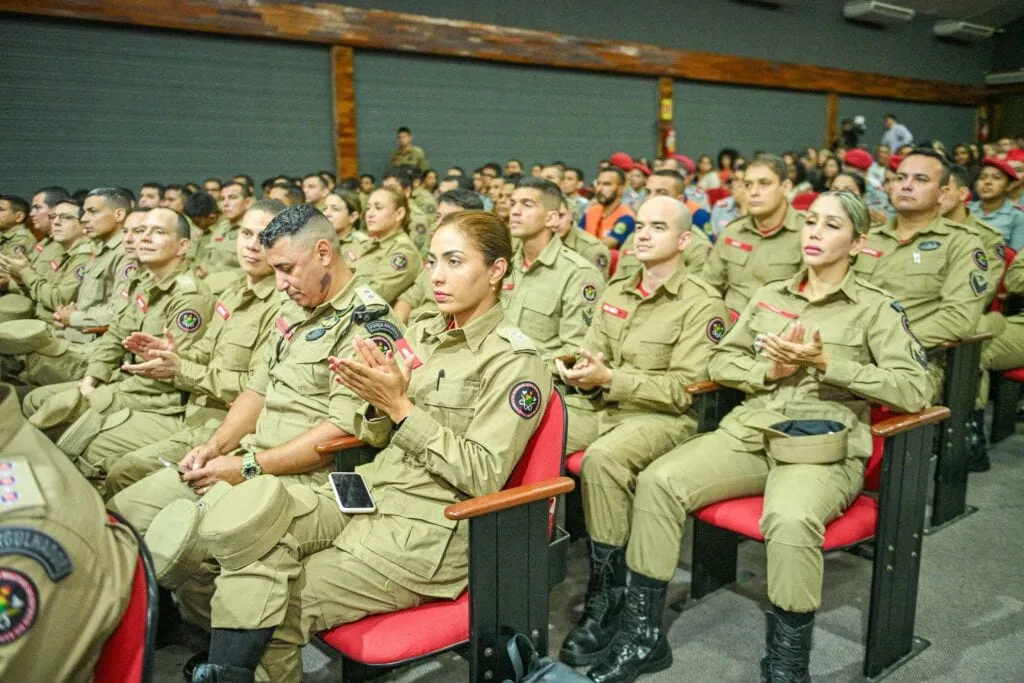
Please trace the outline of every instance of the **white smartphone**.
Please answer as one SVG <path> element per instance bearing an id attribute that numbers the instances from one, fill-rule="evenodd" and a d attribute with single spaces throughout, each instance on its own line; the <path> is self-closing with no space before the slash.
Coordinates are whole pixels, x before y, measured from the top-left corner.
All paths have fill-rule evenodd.
<path id="1" fill-rule="evenodd" d="M 362 475 L 354 472 L 332 472 L 329 477 L 335 497 L 341 511 L 348 514 L 371 513 L 375 511 L 376 507 L 371 493 Z"/>
<path id="2" fill-rule="evenodd" d="M 159 457 L 159 460 L 162 466 L 176 470 L 179 474 L 184 475 L 187 471 L 179 464 L 162 457 Z"/>

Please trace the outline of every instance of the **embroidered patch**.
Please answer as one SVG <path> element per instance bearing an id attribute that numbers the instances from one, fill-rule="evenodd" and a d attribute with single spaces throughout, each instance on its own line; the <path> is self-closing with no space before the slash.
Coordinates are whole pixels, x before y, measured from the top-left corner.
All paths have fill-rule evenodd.
<path id="1" fill-rule="evenodd" d="M 396 341 L 403 336 L 400 330 L 396 324 L 387 320 L 376 319 L 368 322 L 365 325 L 366 330 L 372 335 L 384 336 L 392 341 Z"/>
<path id="2" fill-rule="evenodd" d="M 982 271 L 987 271 L 989 267 L 989 263 L 987 257 L 982 249 L 975 249 L 972 253 L 972 259 L 975 265 Z"/>
<path id="3" fill-rule="evenodd" d="M 26 248 L 22 245 L 15 245 L 12 250 L 16 254 L 22 256 L 26 256 Z"/>
<path id="4" fill-rule="evenodd" d="M 628 316 L 628 311 L 622 309 L 607 303 L 603 303 L 601 309 L 602 307 L 602 312 L 608 313 L 625 320 Z"/>
<path id="5" fill-rule="evenodd" d="M 133 261 L 126 264 L 122 270 L 122 278 L 127 279 L 131 278 L 138 270 L 138 265 Z"/>
<path id="6" fill-rule="evenodd" d="M 198 311 L 191 309 L 186 309 L 177 315 L 176 322 L 179 328 L 186 333 L 192 333 L 199 329 L 202 323 L 202 318 Z"/>
<path id="7" fill-rule="evenodd" d="M 122 288 L 120 292 L 120 296 L 126 299 L 130 299 L 130 295 L 129 292 L 127 288 Z"/>
<path id="8" fill-rule="evenodd" d="M 310 342 L 315 341 L 321 338 L 325 335 L 327 331 L 322 327 L 317 327 L 310 331 L 305 335 L 305 340 Z"/>
<path id="9" fill-rule="evenodd" d="M 581 313 L 584 322 L 587 327 L 589 327 L 592 325 L 593 317 L 593 311 L 590 309 L 582 309 Z"/>
<path id="10" fill-rule="evenodd" d="M 976 295 L 980 295 L 986 291 L 988 283 L 984 275 L 979 271 L 972 271 L 969 277 L 969 282 L 972 289 Z"/>
<path id="11" fill-rule="evenodd" d="M 527 419 L 531 418 L 537 414 L 540 408 L 541 402 L 541 397 L 539 388 L 535 383 L 526 381 L 516 384 L 510 392 L 509 399 L 510 406 L 514 412 L 522 418 Z"/>
<path id="12" fill-rule="evenodd" d="M 706 336 L 715 344 L 719 343 L 726 333 L 726 326 L 723 319 L 719 317 L 714 317 L 708 324 L 706 328 Z"/>
<path id="13" fill-rule="evenodd" d="M 38 243 L 34 245 L 34 250 L 41 253 L 44 249 L 43 245 L 40 243 Z"/>
<path id="14" fill-rule="evenodd" d="M 215 308 L 216 311 L 225 322 L 230 318 L 231 313 L 221 301 L 217 301 Z"/>
<path id="15" fill-rule="evenodd" d="M 30 630 L 38 614 L 38 592 L 32 580 L 22 572 L 11 569 L 0 569 L 0 645 L 7 645 L 17 640 Z"/>
<path id="16" fill-rule="evenodd" d="M 582 293 L 583 299 L 588 302 L 592 302 L 596 301 L 597 297 L 597 289 L 593 284 L 588 284 L 583 287 Z"/>
<path id="17" fill-rule="evenodd" d="M 82 281 L 84 279 L 86 272 L 86 267 L 83 265 L 79 265 L 74 269 L 73 274 L 76 280 Z"/>
<path id="18" fill-rule="evenodd" d="M 636 252 L 632 249 L 627 249 L 622 253 L 627 256 L 632 256 Z"/>
<path id="19" fill-rule="evenodd" d="M 295 333 L 288 324 L 283 316 L 279 316 L 275 322 L 275 326 L 285 339 L 290 341 Z"/>
<path id="20" fill-rule="evenodd" d="M 595 263 L 599 269 L 603 269 L 607 267 L 609 262 L 608 257 L 603 254 L 598 254 L 595 258 Z"/>
<path id="21" fill-rule="evenodd" d="M 1004 260 L 1006 255 L 1005 246 L 1006 245 L 1000 244 L 996 246 L 996 255 L 1000 260 Z"/>
<path id="22" fill-rule="evenodd" d="M 511 291 L 515 288 L 513 287 L 515 286 L 513 282 L 505 282 L 502 286 L 503 291 Z"/>
<path id="23" fill-rule="evenodd" d="M 941 243 L 937 241 L 933 240 L 929 240 L 921 243 L 917 246 L 919 251 L 926 251 L 938 249 L 941 245 Z"/>
<path id="24" fill-rule="evenodd" d="M 322 327 L 329 330 L 335 326 L 340 322 L 341 318 L 339 315 L 333 314 L 322 319 L 320 323 Z"/>
<path id="25" fill-rule="evenodd" d="M 411 368 L 414 370 L 424 364 L 422 362 L 411 348 L 405 338 L 401 338 L 395 342 L 395 346 L 404 361 L 411 361 Z"/>
<path id="26" fill-rule="evenodd" d="M 397 254 L 393 256 L 390 262 L 392 267 L 396 270 L 400 271 L 404 271 L 408 265 L 408 261 L 407 257 L 403 254 Z"/>
<path id="27" fill-rule="evenodd" d="M 346 255 L 349 261 L 352 262 L 356 261 L 358 257 L 356 253 L 352 250 L 348 250 Z"/>
<path id="28" fill-rule="evenodd" d="M 394 350 L 391 339 L 384 335 L 373 335 L 368 338 L 378 347 L 376 348 L 386 357 L 392 354 Z"/>
<path id="29" fill-rule="evenodd" d="M 72 573 L 73 566 L 69 555 L 61 543 L 47 534 L 36 529 L 25 527 L 5 527 L 0 530 L 0 555 L 20 555 L 36 561 L 44 568 L 48 577 L 53 581 L 59 581 Z"/>
<path id="30" fill-rule="evenodd" d="M 19 500 L 20 496 L 15 490 L 6 490 L 0 493 L 0 503 L 5 504 L 13 504 Z"/>
<path id="31" fill-rule="evenodd" d="M 928 366 L 927 355 L 922 345 L 915 340 L 910 342 L 910 352 L 912 357 L 920 364 L 922 368 L 927 369 Z"/>
<path id="32" fill-rule="evenodd" d="M 726 237 L 725 244 L 738 248 L 745 251 L 750 252 L 753 250 L 753 245 L 748 243 L 737 240 L 731 237 Z"/>
<path id="33" fill-rule="evenodd" d="M 867 247 L 862 248 L 860 253 L 868 255 L 874 257 L 879 258 L 884 255 L 884 251 L 871 248 Z"/>
<path id="34" fill-rule="evenodd" d="M 618 235 L 622 235 L 626 234 L 628 228 L 625 222 L 617 222 L 612 229 L 612 233 Z"/>
<path id="35" fill-rule="evenodd" d="M 148 311 L 148 305 L 144 297 L 140 294 L 136 296 L 135 303 L 144 314 Z"/>

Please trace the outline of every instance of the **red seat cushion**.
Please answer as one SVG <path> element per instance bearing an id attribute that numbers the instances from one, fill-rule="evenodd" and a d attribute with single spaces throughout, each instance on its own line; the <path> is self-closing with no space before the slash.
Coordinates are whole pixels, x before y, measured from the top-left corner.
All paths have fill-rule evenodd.
<path id="1" fill-rule="evenodd" d="M 566 471 L 574 475 L 579 476 L 580 474 L 582 462 L 585 451 L 578 451 L 568 455 L 565 462 L 565 467 Z"/>
<path id="2" fill-rule="evenodd" d="M 417 607 L 391 613 L 373 615 L 352 623 L 341 625 L 319 634 L 320 639 L 349 658 L 370 665 L 392 665 L 444 651 L 469 640 L 469 593 L 465 591 L 456 599 L 430 602 Z"/>
<path id="3" fill-rule="evenodd" d="M 1009 370 L 1002 373 L 1003 377 L 1009 380 L 1017 382 L 1024 382 L 1024 368 L 1014 368 L 1016 369 Z"/>
<path id="4" fill-rule="evenodd" d="M 752 539 L 760 541 L 765 540 L 758 527 L 763 513 L 763 496 L 752 496 L 717 502 L 703 508 L 695 513 L 694 517 L 714 526 L 732 531 Z M 875 533 L 877 518 L 877 502 L 869 496 L 860 495 L 841 516 L 827 525 L 822 549 L 826 551 L 845 547 L 872 538 Z"/>

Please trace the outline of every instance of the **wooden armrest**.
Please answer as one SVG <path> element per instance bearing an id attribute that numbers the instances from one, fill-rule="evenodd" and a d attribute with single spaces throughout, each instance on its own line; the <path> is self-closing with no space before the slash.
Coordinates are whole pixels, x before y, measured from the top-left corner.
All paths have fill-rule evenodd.
<path id="1" fill-rule="evenodd" d="M 692 396 L 696 396 L 716 391 L 725 387 L 713 381 L 709 380 L 708 381 L 700 382 L 689 385 L 685 388 L 686 392 Z"/>
<path id="2" fill-rule="evenodd" d="M 940 423 L 948 418 L 950 414 L 950 409 L 944 406 L 934 406 L 917 413 L 897 415 L 871 426 L 872 435 L 886 438 L 923 426 Z"/>
<path id="3" fill-rule="evenodd" d="M 314 447 L 315 452 L 320 455 L 326 455 L 340 452 L 365 445 L 361 440 L 354 436 L 346 435 L 324 443 L 319 444 Z"/>
<path id="4" fill-rule="evenodd" d="M 102 335 L 108 330 L 108 326 L 104 325 L 98 326 L 92 326 L 80 328 L 81 333 L 90 334 Z"/>
<path id="5" fill-rule="evenodd" d="M 572 478 L 562 476 L 526 485 L 515 487 L 476 497 L 445 507 L 445 516 L 452 521 L 461 521 L 568 493 L 576 487 Z"/>
<path id="6" fill-rule="evenodd" d="M 941 349 L 946 350 L 955 348 L 962 345 L 976 343 L 991 340 L 994 335 L 990 332 L 984 332 L 969 336 L 959 340 L 942 342 L 932 350 Z"/>

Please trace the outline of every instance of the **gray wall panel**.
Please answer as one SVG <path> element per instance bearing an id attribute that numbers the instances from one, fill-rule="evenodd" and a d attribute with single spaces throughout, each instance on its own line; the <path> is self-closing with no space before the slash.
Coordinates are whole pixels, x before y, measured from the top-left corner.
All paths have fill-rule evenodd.
<path id="1" fill-rule="evenodd" d="M 114 183 L 136 189 L 144 181 L 181 182 L 245 172 L 258 180 L 281 172 L 295 174 L 334 167 L 330 65 L 328 47 L 232 39 L 222 37 L 0 16 L 0 42 L 3 46 L 0 75 L 6 94 L 0 101 L 4 163 L 0 165 L 0 191 L 27 194 L 40 185 L 60 183 L 72 190 Z"/>
<path id="2" fill-rule="evenodd" d="M 734 147 L 749 159 L 755 150 L 779 153 L 791 149 L 800 149 L 808 145 L 822 146 L 826 122 L 826 96 L 822 94 L 760 89 L 677 81 L 674 86 L 674 117 L 676 126 L 677 150 L 695 159 L 702 154 L 709 154 L 714 160 L 721 147 Z"/>
<path id="3" fill-rule="evenodd" d="M 526 165 L 559 159 L 582 168 L 589 179 L 599 160 L 618 150 L 652 157 L 656 143 L 654 124 L 657 114 L 657 79 L 524 67 L 493 63 L 357 50 L 355 76 L 360 171 L 378 174 L 386 168 L 395 145 L 396 128 L 404 124 L 412 129 L 416 145 L 423 147 L 432 166 L 442 172 L 450 165 L 460 165 L 469 171 L 488 161 L 503 163 L 510 157 L 520 158 Z"/>

